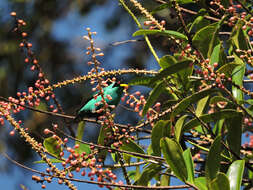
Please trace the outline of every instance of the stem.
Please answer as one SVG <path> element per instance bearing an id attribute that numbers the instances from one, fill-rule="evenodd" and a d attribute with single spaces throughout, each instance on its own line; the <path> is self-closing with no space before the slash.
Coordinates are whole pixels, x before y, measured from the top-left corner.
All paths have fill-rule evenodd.
<path id="1" fill-rule="evenodd" d="M 133 19 L 137 25 L 139 29 L 143 29 L 143 28 L 139 22 L 138 20 L 133 13 L 128 7 L 125 3 L 124 0 L 119 0 L 122 5 L 129 14 Z M 148 35 L 144 35 L 144 38 L 150 50 L 157 62 L 158 64 L 159 62 L 159 58 L 156 53 L 153 47 L 152 46 L 150 41 L 148 37 L 146 36 Z"/>

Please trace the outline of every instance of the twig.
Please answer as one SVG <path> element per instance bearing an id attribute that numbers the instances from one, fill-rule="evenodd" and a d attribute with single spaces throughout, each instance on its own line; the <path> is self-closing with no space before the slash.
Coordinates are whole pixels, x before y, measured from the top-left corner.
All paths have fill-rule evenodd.
<path id="1" fill-rule="evenodd" d="M 124 162 L 122 154 L 118 153 L 117 155 L 119 156 L 119 162 L 124 176 L 126 181 L 127 185 L 131 185 L 131 183 L 128 175 L 127 172 Z"/>
<path id="2" fill-rule="evenodd" d="M 139 162 L 130 163 L 126 163 L 122 166 L 126 167 L 129 167 L 138 166 L 148 163 L 148 161 L 141 161 Z M 104 165 L 102 166 L 106 168 L 110 168 L 114 169 L 122 167 L 121 164 L 116 164 L 112 165 Z"/>
<path id="3" fill-rule="evenodd" d="M 25 105 L 21 105 L 20 103 L 13 102 L 9 100 L 8 99 L 1 96 L 0 95 L 0 100 L 1 100 L 15 104 L 26 108 L 27 109 L 38 112 L 44 114 L 51 115 L 49 116 L 54 116 L 62 118 L 70 119 L 72 120 L 76 118 L 76 116 L 67 115 L 63 114 L 57 113 L 52 112 L 38 109 L 30 106 Z M 120 124 L 115 123 L 115 126 L 122 128 L 129 129 L 129 128 L 133 128 L 133 127 L 128 125 Z M 94 123 L 98 123 L 100 122 L 94 119 L 87 118 L 83 118 L 82 120 L 88 122 Z M 142 128 L 136 130 L 138 130 L 138 131 L 147 133 L 151 133 L 151 130 L 145 129 L 140 129 Z"/>
<path id="4" fill-rule="evenodd" d="M 121 150 L 114 148 L 100 145 L 92 143 L 87 142 L 74 138 L 71 136 L 67 134 L 63 131 L 59 129 L 56 129 L 65 136 L 71 139 L 79 142 L 85 144 L 96 147 L 102 149 L 111 150 L 111 151 L 123 153 L 135 156 L 140 157 L 144 159 L 150 159 L 156 161 L 156 164 L 158 164 L 162 162 L 162 164 L 165 160 L 166 159 L 157 156 L 153 156 L 139 153 L 129 151 Z"/>
<path id="5" fill-rule="evenodd" d="M 197 15 L 199 13 L 182 7 L 180 7 L 182 11 L 193 15 Z M 220 19 L 213 17 L 205 15 L 203 17 L 209 20 L 216 21 L 216 22 L 220 21 Z M 168 3 L 162 0 L 153 0 L 160 4 L 166 4 Z"/>
<path id="6" fill-rule="evenodd" d="M 144 39 L 135 39 L 137 40 L 130 39 L 132 40 L 127 40 L 116 42 L 114 42 L 109 45 L 114 46 L 116 46 L 121 45 L 127 43 L 140 42 L 144 41 Z"/>
<path id="7" fill-rule="evenodd" d="M 98 182 L 86 180 L 82 180 L 74 178 L 60 177 L 61 176 L 52 175 L 47 173 L 41 172 L 37 170 L 31 168 L 19 163 L 19 162 L 16 161 L 9 157 L 6 153 L 2 152 L 2 155 L 10 161 L 16 165 L 32 172 L 35 173 L 39 174 L 43 176 L 49 176 L 55 178 L 64 179 L 66 180 L 79 182 L 84 183 L 94 184 L 107 186 L 122 187 L 126 188 L 143 189 L 180 189 L 192 187 L 190 185 L 186 185 L 168 186 L 162 186 L 152 187 L 133 185 L 123 185 L 112 183 L 102 182 Z"/>
<path id="8" fill-rule="evenodd" d="M 234 0 L 244 8 L 242 9 L 245 9 L 248 14 L 252 15 L 252 12 L 240 1 L 238 0 Z"/>
<path id="9" fill-rule="evenodd" d="M 138 28 L 142 29 L 142 27 L 138 20 L 132 12 L 125 3 L 124 0 L 119 0 L 122 5 L 129 14 L 133 19 L 136 23 L 138 27 Z M 150 40 L 149 42 L 149 37 L 148 39 L 147 35 L 144 35 L 144 38 L 150 50 L 157 62 L 158 64 L 159 62 L 159 58 L 152 46 Z M 151 20 L 152 20 L 158 24 L 160 27 L 160 25 L 152 16 Z M 134 0 L 133 0 L 133 2 L 137 2 Z M 159 29 L 163 29 L 162 27 Z M 140 5 L 139 2 L 138 5 Z"/>
<path id="10" fill-rule="evenodd" d="M 189 79 L 200 80 L 207 80 L 205 78 L 197 76 L 189 76 Z M 253 80 L 249 79 L 245 79 L 247 80 L 243 80 L 243 83 L 253 83 Z M 215 79 L 211 79 L 211 81 L 215 81 Z"/>

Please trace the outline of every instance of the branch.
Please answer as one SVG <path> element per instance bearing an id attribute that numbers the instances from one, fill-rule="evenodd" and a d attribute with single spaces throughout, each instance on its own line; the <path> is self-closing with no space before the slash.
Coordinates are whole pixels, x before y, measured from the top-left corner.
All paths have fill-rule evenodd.
<path id="1" fill-rule="evenodd" d="M 108 186 L 121 187 L 127 188 L 142 189 L 180 189 L 192 187 L 189 185 L 185 185 L 167 186 L 162 186 L 152 187 L 133 185 L 122 185 L 113 183 L 101 182 L 90 181 L 86 180 L 82 180 L 74 178 L 69 178 L 57 176 L 42 172 L 39 171 L 26 166 L 16 161 L 11 158 L 5 153 L 3 151 L 2 155 L 10 161 L 16 165 L 32 172 L 39 174 L 43 176 L 49 176 L 55 178 L 63 179 L 66 180 L 79 182 L 93 184 Z"/>

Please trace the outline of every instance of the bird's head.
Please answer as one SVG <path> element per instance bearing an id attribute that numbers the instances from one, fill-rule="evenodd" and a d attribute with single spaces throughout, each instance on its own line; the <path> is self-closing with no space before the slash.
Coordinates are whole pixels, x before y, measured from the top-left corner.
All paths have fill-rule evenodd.
<path id="1" fill-rule="evenodd" d="M 122 83 L 120 82 L 122 81 L 117 81 L 119 82 L 115 82 L 113 86 L 114 87 L 118 86 L 119 87 L 127 89 L 129 86 L 128 84 Z"/>

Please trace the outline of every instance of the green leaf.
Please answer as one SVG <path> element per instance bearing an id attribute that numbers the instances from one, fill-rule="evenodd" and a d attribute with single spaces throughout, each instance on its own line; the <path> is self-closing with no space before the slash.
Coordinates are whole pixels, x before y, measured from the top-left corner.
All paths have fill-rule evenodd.
<path id="1" fill-rule="evenodd" d="M 192 60 L 182 60 L 184 61 L 179 61 L 179 62 L 173 65 L 168 67 L 160 72 L 156 75 L 154 77 L 152 81 L 152 83 L 153 83 L 164 78 L 166 78 L 170 75 L 178 72 L 181 70 L 185 69 L 191 66 L 192 62 L 193 64 Z"/>
<path id="2" fill-rule="evenodd" d="M 182 4 L 194 3 L 194 1 L 192 0 L 176 0 L 177 3 Z"/>
<path id="3" fill-rule="evenodd" d="M 194 179 L 194 184 L 201 190 L 208 190 L 207 186 L 207 182 L 205 177 L 199 177 Z"/>
<path id="4" fill-rule="evenodd" d="M 207 157 L 205 167 L 205 173 L 207 178 L 209 182 L 216 178 L 218 172 L 219 172 L 221 157 L 221 150 L 222 152 L 221 145 L 221 137 L 220 135 L 216 137 L 210 148 L 210 150 Z"/>
<path id="5" fill-rule="evenodd" d="M 136 175 L 136 170 L 130 170 L 132 171 L 127 171 L 128 177 L 132 180 L 137 180 L 135 179 Z"/>
<path id="6" fill-rule="evenodd" d="M 216 45 L 213 50 L 211 54 L 210 61 L 210 65 L 212 65 L 216 62 L 217 64 L 219 61 L 219 57 L 220 53 L 221 43 L 220 43 Z"/>
<path id="7" fill-rule="evenodd" d="M 215 92 L 219 91 L 220 90 L 215 88 L 211 88 L 209 89 L 200 91 L 192 95 L 185 98 L 177 104 L 176 105 L 171 115 L 171 117 L 174 117 L 180 113 L 186 111 L 186 110 L 189 106 L 189 105 L 194 103 L 205 97 L 210 95 Z"/>
<path id="8" fill-rule="evenodd" d="M 169 136 L 170 132 L 170 121 L 159 120 L 154 126 L 152 129 L 151 138 L 151 143 L 154 155 L 159 156 L 161 155 L 160 140 L 163 137 Z"/>
<path id="9" fill-rule="evenodd" d="M 225 109 L 227 110 L 223 110 L 209 114 L 205 114 L 199 117 L 199 119 L 203 121 L 205 123 L 207 123 L 220 120 L 222 119 L 226 119 L 240 116 L 242 113 L 235 110 L 229 109 Z M 198 119 L 196 117 L 185 124 L 183 130 L 185 132 L 199 125 L 200 125 L 200 123 Z"/>
<path id="10" fill-rule="evenodd" d="M 168 165 L 170 166 L 172 171 L 173 171 L 177 178 L 181 179 L 180 180 L 185 182 L 187 178 L 187 170 L 185 162 L 183 156 L 183 151 L 179 143 L 172 139 L 165 137 L 161 139 L 160 143 L 161 149 L 162 147 L 162 152 Z"/>
<path id="11" fill-rule="evenodd" d="M 210 57 L 211 57 L 211 55 L 213 52 L 215 47 L 221 43 L 219 39 L 218 32 L 220 25 L 220 23 L 223 21 L 218 22 L 218 23 L 213 34 L 212 36 L 211 34 L 212 39 L 211 37 L 211 41 L 209 45 L 208 45 L 209 47 L 207 56 Z M 216 50 L 217 54 L 220 50 L 220 46 L 218 46 Z"/>
<path id="12" fill-rule="evenodd" d="M 128 85 L 131 86 L 138 85 L 152 87 L 155 85 L 151 85 L 151 81 L 152 81 L 154 77 L 152 76 L 142 76 L 140 77 L 136 77 L 129 82 Z"/>
<path id="13" fill-rule="evenodd" d="M 200 145 L 196 143 L 194 143 L 188 140 L 187 142 L 196 147 L 200 149 L 201 150 L 208 152 L 209 152 L 209 149 Z"/>
<path id="14" fill-rule="evenodd" d="M 200 15 L 202 16 L 198 16 L 193 22 L 189 30 L 190 33 L 193 32 L 200 30 L 200 29 L 205 27 L 206 26 L 210 24 L 210 21 L 207 20 L 203 17 L 205 16 Z"/>
<path id="15" fill-rule="evenodd" d="M 185 161 L 186 166 L 188 175 L 187 180 L 187 182 L 192 183 L 193 185 L 194 181 L 194 164 L 192 159 L 192 155 L 189 147 L 188 149 L 183 152 L 183 156 Z"/>
<path id="16" fill-rule="evenodd" d="M 118 156 L 119 155 L 115 153 L 111 153 L 111 158 L 112 156 L 113 161 L 117 163 L 119 159 Z"/>
<path id="17" fill-rule="evenodd" d="M 152 178 L 162 170 L 161 166 L 157 164 L 151 164 L 143 170 L 141 174 L 141 175 L 136 182 L 137 186 L 138 185 L 148 186 L 148 184 Z"/>
<path id="18" fill-rule="evenodd" d="M 225 120 L 224 119 L 220 119 L 222 120 L 217 121 L 214 126 L 212 131 L 213 131 L 215 135 L 220 135 L 222 133 L 223 125 Z"/>
<path id="19" fill-rule="evenodd" d="M 237 49 L 246 50 L 248 49 L 248 40 L 249 40 L 247 35 L 245 35 L 242 29 L 242 27 L 244 24 L 244 22 L 240 20 L 239 20 L 236 25 L 237 26 L 233 27 L 232 33 L 231 36 L 231 40 L 233 44 Z"/>
<path id="20" fill-rule="evenodd" d="M 128 140 L 128 144 L 127 142 L 124 142 L 122 146 L 120 148 L 121 150 L 125 150 L 126 151 L 138 153 L 143 154 L 145 154 L 144 150 L 137 144 L 133 141 L 132 140 Z M 133 157 L 142 158 L 142 159 L 144 158 L 136 156 L 130 155 L 129 156 Z"/>
<path id="21" fill-rule="evenodd" d="M 222 73 L 223 73 L 227 76 L 225 77 L 230 77 L 232 75 L 233 71 L 236 67 L 240 65 L 240 64 L 232 62 L 233 63 L 229 63 L 225 64 L 218 69 L 217 72 L 221 74 Z"/>
<path id="22" fill-rule="evenodd" d="M 47 151 L 53 155 L 58 158 L 60 157 L 60 152 L 62 151 L 62 147 L 59 147 L 59 143 L 58 143 L 57 139 L 56 139 L 52 137 L 49 137 L 45 139 L 44 140 L 43 144 Z"/>
<path id="23" fill-rule="evenodd" d="M 187 142 L 196 147 L 200 149 L 201 150 L 208 152 L 209 152 L 209 149 L 197 144 L 198 143 L 194 143 L 190 141 L 187 141 Z M 221 154 L 222 158 L 223 158 L 230 162 L 231 161 L 233 161 L 231 159 L 223 154 Z"/>
<path id="24" fill-rule="evenodd" d="M 197 116 L 200 116 L 203 112 L 205 108 L 209 98 L 209 96 L 207 96 L 199 100 L 198 104 L 197 105 L 196 111 L 195 112 Z"/>
<path id="25" fill-rule="evenodd" d="M 50 160 L 50 162 L 55 163 L 61 163 L 64 161 L 54 158 L 48 160 Z M 47 163 L 43 160 L 39 160 L 41 161 L 36 161 L 32 163 L 38 164 L 42 163 L 45 164 Z"/>
<path id="26" fill-rule="evenodd" d="M 210 183 L 210 189 L 213 190 L 230 190 L 229 183 L 229 181 L 227 177 L 224 173 L 218 173 L 217 177 Z"/>
<path id="27" fill-rule="evenodd" d="M 84 144 L 78 141 L 76 141 L 75 144 L 79 144 L 79 148 L 77 149 L 76 150 L 77 153 L 82 154 L 84 151 L 86 154 L 90 154 L 91 150 L 90 151 L 90 146 L 86 144 Z M 81 140 L 82 140 L 84 132 L 85 127 L 85 123 L 86 122 L 82 121 L 81 122 L 80 121 L 78 125 L 76 139 Z"/>
<path id="28" fill-rule="evenodd" d="M 153 29 L 155 30 L 146 29 L 142 29 L 137 31 L 133 34 L 133 37 L 141 35 L 153 35 L 157 34 L 169 37 L 173 36 L 173 37 L 184 40 L 188 40 L 187 36 L 186 36 L 183 34 L 179 32 L 171 30 L 159 30 Z"/>
<path id="29" fill-rule="evenodd" d="M 226 98 L 222 96 L 215 96 L 211 98 L 209 104 L 217 104 L 219 102 L 226 102 L 230 104 L 235 104 L 233 102 Z"/>
<path id="30" fill-rule="evenodd" d="M 162 69 L 166 69 L 167 68 L 171 65 L 173 65 L 177 63 L 177 59 L 173 56 L 169 55 L 167 55 L 163 56 L 161 59 L 160 57 L 159 64 L 160 65 Z"/>
<path id="31" fill-rule="evenodd" d="M 109 128 L 105 125 L 104 125 L 102 126 L 101 126 L 98 138 L 98 144 L 100 145 L 104 145 L 104 140 L 106 136 L 104 135 L 107 134 L 109 132 L 111 132 L 111 128 Z M 98 158 L 99 158 L 103 160 L 105 160 L 106 157 L 108 152 L 106 149 L 101 149 L 98 153 Z"/>
<path id="32" fill-rule="evenodd" d="M 175 125 L 175 137 L 178 143 L 179 143 L 182 135 L 182 131 L 183 125 L 185 121 L 185 120 L 187 117 L 187 115 L 184 115 L 178 119 Z"/>
<path id="33" fill-rule="evenodd" d="M 165 174 L 163 175 L 161 175 L 161 179 L 160 180 L 161 186 L 169 186 L 170 182 L 170 176 Z"/>
<path id="34" fill-rule="evenodd" d="M 144 107 L 143 108 L 142 112 L 142 116 L 145 116 L 147 113 L 149 109 L 159 97 L 160 95 L 164 90 L 164 84 L 163 82 L 159 82 L 155 87 L 149 94 L 148 98 Z"/>
<path id="35" fill-rule="evenodd" d="M 162 10 L 169 8 L 171 8 L 171 2 L 167 3 L 166 3 L 159 6 L 152 10 L 151 14 L 153 14 Z"/>
<path id="36" fill-rule="evenodd" d="M 242 60 L 235 54 L 234 53 L 235 61 L 236 63 L 240 63 L 240 66 L 235 67 L 234 71 L 233 69 L 232 78 L 232 82 L 241 87 L 243 86 L 243 79 L 245 72 L 246 67 L 243 61 L 244 60 Z M 238 101 L 242 101 L 243 99 L 243 92 L 241 90 L 234 86 L 232 86 L 232 93 L 236 100 Z"/>
<path id="37" fill-rule="evenodd" d="M 197 31 L 192 40 L 193 41 L 193 45 L 198 48 L 205 58 L 209 57 L 212 51 L 213 47 L 219 43 L 217 32 L 218 28 L 218 23 L 216 23 L 207 26 L 203 28 L 198 31 Z"/>
<path id="38" fill-rule="evenodd" d="M 192 86 L 189 79 L 189 76 L 192 76 L 193 68 L 194 67 L 188 67 L 185 69 L 181 70 L 175 74 L 177 74 L 176 80 L 177 78 L 177 82 L 176 84 L 178 88 L 178 89 L 182 89 L 186 92 L 190 91 L 189 90 Z"/>
<path id="39" fill-rule="evenodd" d="M 240 155 L 241 146 L 242 130 L 242 125 L 243 119 L 242 115 L 238 115 L 238 116 L 230 118 L 231 119 L 226 119 L 225 121 L 227 128 L 228 132 L 227 133 L 227 141 L 229 146 L 232 151 L 238 155 Z M 233 155 L 231 155 L 234 161 L 238 159 Z"/>
<path id="40" fill-rule="evenodd" d="M 236 160 L 238 161 L 234 161 L 230 166 L 227 172 L 227 176 L 230 182 L 230 190 L 239 190 L 241 189 L 241 185 L 243 177 L 245 162 L 244 160 Z"/>

